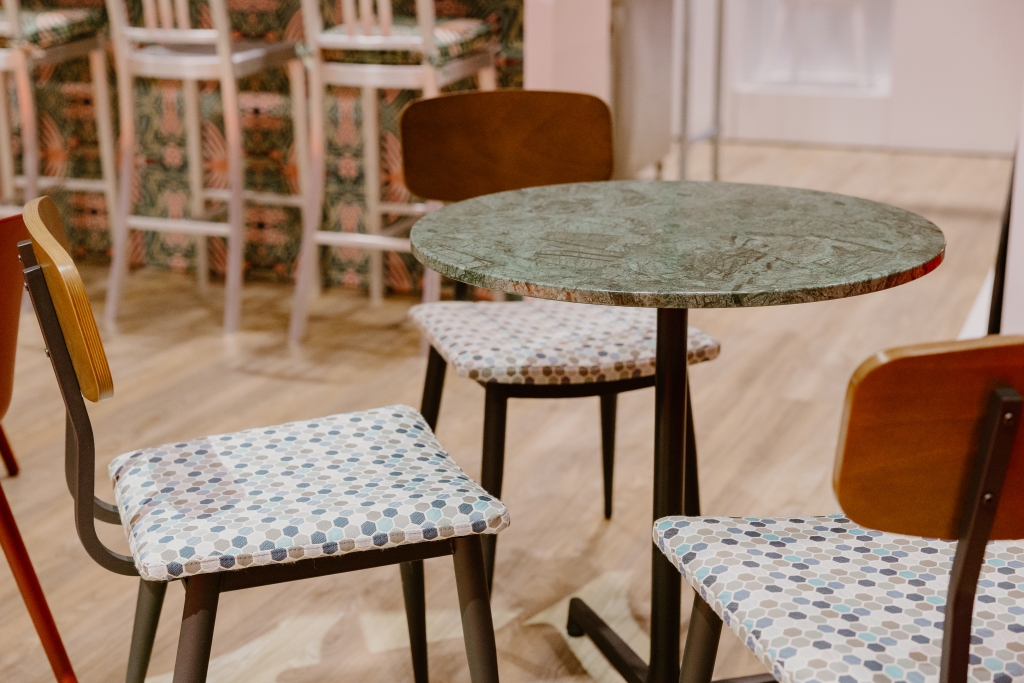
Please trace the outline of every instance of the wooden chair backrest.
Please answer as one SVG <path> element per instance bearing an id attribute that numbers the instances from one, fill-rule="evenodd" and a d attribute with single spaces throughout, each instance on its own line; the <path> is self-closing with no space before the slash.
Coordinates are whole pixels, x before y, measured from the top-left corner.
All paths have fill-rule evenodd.
<path id="1" fill-rule="evenodd" d="M 958 539 L 964 498 L 974 474 L 990 392 L 997 386 L 1009 386 L 1024 394 L 1024 336 L 991 336 L 980 339 L 917 345 L 883 351 L 863 363 L 853 375 L 848 388 L 833 480 L 836 495 L 845 514 L 857 523 L 876 530 L 950 540 Z M 1017 436 L 990 539 L 1024 539 L 1024 436 Z"/>
<path id="2" fill-rule="evenodd" d="M 29 201 L 24 208 L 24 223 L 32 241 L 33 252 L 42 271 L 49 291 L 83 396 L 92 401 L 103 400 L 113 395 L 113 383 L 104 349 L 81 277 L 69 254 L 69 249 L 61 218 L 53 200 L 45 196 Z"/>
<path id="3" fill-rule="evenodd" d="M 302 0 L 302 8 L 306 42 L 313 48 L 362 50 L 414 50 L 428 55 L 434 52 L 434 37 L 435 15 L 434 0 L 414 0 L 419 35 L 392 35 L 393 15 L 392 0 L 339 0 L 341 17 L 334 16 L 331 23 L 345 27 L 344 33 L 324 34 L 325 23 L 320 0 Z"/>
<path id="4" fill-rule="evenodd" d="M 231 29 L 226 0 L 208 0 L 213 28 L 192 28 L 189 0 L 142 0 L 142 26 L 134 26 L 127 5 L 127 0 L 105 0 L 111 31 L 118 57 L 126 53 L 134 43 L 155 43 L 185 45 L 218 45 L 219 52 L 223 52 L 223 46 L 231 44 Z"/>
<path id="5" fill-rule="evenodd" d="M 598 98 L 585 94 L 539 91 L 501 90 L 455 94 L 413 102 L 402 113 L 401 128 L 405 184 L 414 195 L 430 200 L 459 201 L 491 193 L 537 186 L 611 179 L 613 169 L 612 123 L 609 108 Z"/>
<path id="6" fill-rule="evenodd" d="M 21 215 L 0 219 L 0 420 L 2 420 L 10 404 L 13 388 L 15 360 L 23 287 L 24 283 L 18 258 L 17 243 L 29 237 L 22 219 Z"/>

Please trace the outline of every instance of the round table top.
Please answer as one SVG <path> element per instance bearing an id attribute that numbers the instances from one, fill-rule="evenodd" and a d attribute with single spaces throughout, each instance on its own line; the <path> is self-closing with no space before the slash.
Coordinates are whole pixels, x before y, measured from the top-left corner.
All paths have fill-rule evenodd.
<path id="1" fill-rule="evenodd" d="M 480 287 L 548 299 L 622 306 L 686 308 L 766 306 L 844 298 L 893 287 L 926 275 L 943 261 L 946 238 L 934 224 L 919 215 L 888 205 L 837 194 L 763 185 L 699 182 L 614 181 L 538 187 L 488 195 L 450 205 L 418 220 L 411 233 L 413 254 L 427 266 L 447 276 Z"/>

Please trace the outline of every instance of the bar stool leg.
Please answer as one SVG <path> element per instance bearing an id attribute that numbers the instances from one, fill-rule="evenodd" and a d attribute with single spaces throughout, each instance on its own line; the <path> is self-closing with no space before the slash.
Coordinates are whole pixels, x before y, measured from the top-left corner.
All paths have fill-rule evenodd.
<path id="1" fill-rule="evenodd" d="M 205 209 L 203 165 L 201 138 L 202 133 L 198 81 L 186 78 L 182 83 L 184 104 L 188 177 L 189 185 L 189 217 L 194 220 L 202 220 Z M 196 278 L 199 294 L 205 296 L 209 290 L 209 260 L 208 239 L 206 235 L 196 234 L 194 238 Z"/>
<path id="2" fill-rule="evenodd" d="M 10 115 L 10 91 L 6 72 L 0 71 L 0 199 L 4 204 L 11 205 L 15 204 L 15 169 L 13 151 L 13 139 Z"/>
<path id="3" fill-rule="evenodd" d="M 379 234 L 381 230 L 381 219 L 380 206 L 381 202 L 379 112 L 377 97 L 378 93 L 376 87 L 362 87 L 362 108 L 363 154 L 365 204 L 364 223 L 367 234 Z M 382 303 L 385 286 L 383 264 L 383 253 L 376 249 L 372 249 L 369 256 L 369 286 L 371 306 L 377 306 Z"/>
<path id="4" fill-rule="evenodd" d="M 158 623 L 163 604 L 167 586 L 167 582 L 155 582 L 140 580 L 126 679 L 126 683 L 144 683 L 157 631 Z"/>
<path id="5" fill-rule="evenodd" d="M 9 476 L 13 477 L 17 475 L 20 469 L 5 433 L 0 424 L 0 457 L 2 459 Z"/>
<path id="6" fill-rule="evenodd" d="M 309 303 L 318 287 L 319 272 L 317 235 L 321 227 L 323 215 L 323 202 L 326 178 L 325 156 L 326 152 L 324 100 L 325 92 L 319 61 L 314 59 L 309 75 L 309 129 L 311 157 L 309 163 L 311 170 L 308 201 L 303 207 L 303 233 L 296 275 L 296 282 L 289 328 L 289 344 L 298 345 L 305 333 Z"/>
<path id="7" fill-rule="evenodd" d="M 121 220 L 111 223 L 112 256 L 104 314 L 105 325 L 109 329 L 114 329 L 124 280 L 128 270 L 130 231 L 128 220 L 132 214 L 135 144 L 134 78 L 129 71 L 126 62 L 119 60 L 117 64 L 117 75 L 120 133 L 120 174 L 119 183 L 120 191 L 118 211 Z"/>
<path id="8" fill-rule="evenodd" d="M 185 601 L 174 670 L 173 683 L 206 683 L 222 577 L 219 573 L 195 575 L 187 580 Z"/>
<path id="9" fill-rule="evenodd" d="M 105 49 L 90 50 L 89 59 L 97 133 L 105 202 L 109 224 L 113 232 L 120 232 L 120 228 L 114 226 L 126 219 L 120 212 L 117 197 L 117 170 L 114 150 L 115 144 L 110 99 L 107 65 L 107 55 Z"/>
<path id="10" fill-rule="evenodd" d="M 507 395 L 495 385 L 486 385 L 485 390 L 485 406 L 481 484 L 485 490 L 496 498 L 500 498 L 502 486 L 507 414 Z M 487 534 L 482 539 L 484 569 L 488 588 L 492 588 L 496 549 L 497 535 Z"/>
<path id="11" fill-rule="evenodd" d="M 489 602 L 489 589 L 486 581 L 481 550 L 481 536 L 475 535 L 453 539 L 453 556 L 466 651 L 472 683 L 498 683 L 498 669 L 492 617 Z"/>
<path id="12" fill-rule="evenodd" d="M 55 676 L 59 683 L 76 683 L 76 678 L 36 574 L 32 565 L 3 490 L 0 487 L 0 542 L 15 579 Z"/>
<path id="13" fill-rule="evenodd" d="M 39 148 L 34 89 L 31 76 L 31 63 L 26 53 L 21 50 L 14 50 L 11 55 L 15 65 L 15 74 L 22 135 L 22 157 L 24 182 L 23 199 L 26 202 L 38 196 L 39 158 Z"/>
<path id="14" fill-rule="evenodd" d="M 612 515 L 613 484 L 617 404 L 617 394 L 611 393 L 600 396 L 602 443 L 603 484 L 604 488 L 604 519 L 610 519 Z"/>
<path id="15" fill-rule="evenodd" d="M 229 188 L 230 191 L 228 212 L 229 229 L 224 318 L 224 329 L 226 334 L 236 333 L 240 326 L 244 269 L 245 229 L 243 210 L 244 166 L 239 106 L 237 96 L 237 84 L 233 76 L 220 79 L 226 142 L 228 153 Z"/>

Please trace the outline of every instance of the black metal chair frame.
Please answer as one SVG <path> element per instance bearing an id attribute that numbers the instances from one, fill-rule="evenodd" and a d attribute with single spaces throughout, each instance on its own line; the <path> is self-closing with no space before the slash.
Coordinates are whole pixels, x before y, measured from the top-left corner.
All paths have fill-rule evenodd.
<path id="1" fill-rule="evenodd" d="M 414 624 L 425 624 L 422 584 L 422 560 L 434 557 L 453 556 L 466 650 L 472 683 L 498 683 L 497 658 L 480 535 L 456 538 L 273 565 L 198 575 L 182 579 L 186 592 L 173 683 L 203 683 L 206 679 L 220 594 L 242 589 L 397 564 L 401 565 L 411 636 Z M 139 576 L 132 559 L 106 547 L 96 533 L 95 520 L 121 525 L 118 509 L 94 496 L 95 447 L 91 422 L 60 324 L 41 267 L 37 264 L 30 240 L 18 244 L 26 283 L 66 408 L 65 472 L 67 484 L 74 501 L 76 529 L 86 551 L 98 564 L 119 575 Z M 167 583 L 141 580 L 140 584 L 126 680 L 130 683 L 144 683 Z M 420 639 L 413 639 L 414 663 L 426 663 L 425 626 Z M 419 596 L 410 596 L 408 586 L 415 585 L 415 567 L 420 567 Z M 417 680 L 427 672 L 416 670 Z"/>
<path id="2" fill-rule="evenodd" d="M 977 584 L 1008 468 L 1024 402 L 1020 394 L 1011 387 L 996 387 L 990 394 L 988 407 L 981 429 L 980 449 L 975 463 L 972 483 L 964 495 L 960 530 L 950 578 L 945 611 L 940 683 L 967 683 L 972 617 Z M 679 679 L 681 683 L 711 683 L 723 621 L 701 597 L 695 594 Z M 740 679 L 730 679 L 731 683 L 748 680 L 752 683 L 764 675 Z"/>

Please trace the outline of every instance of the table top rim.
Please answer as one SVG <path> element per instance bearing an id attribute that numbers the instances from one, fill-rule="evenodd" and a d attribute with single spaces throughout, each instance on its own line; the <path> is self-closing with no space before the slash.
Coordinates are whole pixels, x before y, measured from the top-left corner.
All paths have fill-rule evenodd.
<path id="1" fill-rule="evenodd" d="M 448 277 L 479 287 L 543 299 L 607 305 L 655 308 L 722 308 L 779 305 L 838 299 L 888 289 L 919 278 L 935 269 L 944 259 L 946 243 L 943 232 L 929 220 L 908 210 L 873 200 L 817 190 L 764 184 L 699 181 L 664 181 L 615 180 L 542 186 L 487 195 L 451 204 L 421 219 L 414 225 L 410 238 L 412 254 L 426 266 Z M 855 208 L 876 210 L 878 214 L 905 219 L 908 225 L 931 231 L 935 246 L 927 256 L 914 263 L 876 271 L 848 282 L 826 282 L 771 291 L 757 288 L 730 290 L 692 291 L 605 287 L 598 290 L 584 285 L 555 285 L 539 277 L 528 278 L 494 274 L 481 269 L 455 263 L 458 259 L 440 257 L 433 245 L 423 245 L 424 229 L 433 230 L 438 221 L 471 205 L 485 204 L 502 198 L 524 198 L 588 186 L 615 189 L 679 187 L 684 188 L 710 187 L 739 189 L 754 192 L 780 192 L 781 197 L 824 198 L 853 204 Z"/>

